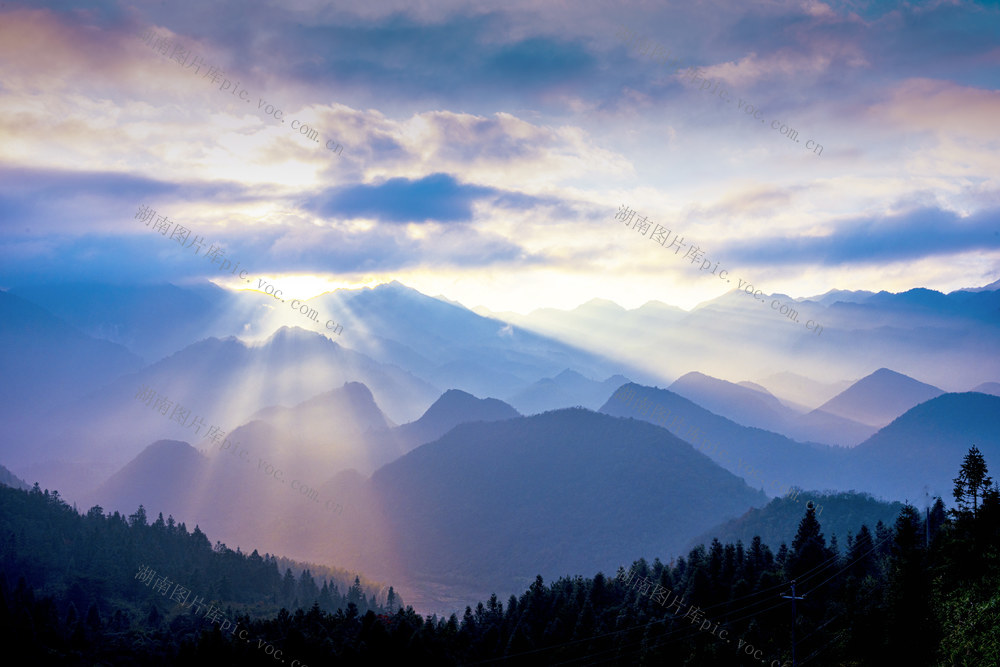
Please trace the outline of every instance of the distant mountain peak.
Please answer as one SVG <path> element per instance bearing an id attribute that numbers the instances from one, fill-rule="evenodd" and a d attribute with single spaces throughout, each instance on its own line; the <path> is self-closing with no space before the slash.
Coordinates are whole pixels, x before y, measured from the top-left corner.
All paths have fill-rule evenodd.
<path id="1" fill-rule="evenodd" d="M 480 400 L 477 397 L 470 393 L 459 389 L 452 388 L 444 391 L 435 404 L 447 401 Z"/>
<path id="2" fill-rule="evenodd" d="M 590 379 L 571 369 L 565 369 L 553 378 L 558 381 L 570 381 L 574 382 L 581 381 L 586 381 Z"/>
<path id="3" fill-rule="evenodd" d="M 2 485 L 25 490 L 29 490 L 32 488 L 25 481 L 15 475 L 4 466 L 0 465 L 0 485 Z"/>
<path id="4" fill-rule="evenodd" d="M 284 325 L 274 331 L 271 336 L 266 339 L 265 345 L 302 341 L 305 342 L 314 342 L 322 339 L 329 340 L 315 332 L 296 326 Z"/>
<path id="5" fill-rule="evenodd" d="M 624 308 L 615 302 L 610 300 L 598 298 L 593 298 L 577 307 L 575 310 L 602 309 L 609 309 L 617 311 L 626 312 Z"/>
<path id="6" fill-rule="evenodd" d="M 387 283 L 382 283 L 371 289 L 375 292 L 387 293 L 416 294 L 426 298 L 426 295 L 423 294 L 399 281 L 395 279 Z"/>
<path id="7" fill-rule="evenodd" d="M 507 403 L 494 398 L 481 399 L 464 391 L 456 389 L 448 389 L 425 412 L 418 420 L 398 427 L 413 444 L 421 444 L 441 436 L 459 424 L 472 421 L 498 421 L 521 416 L 519 412 Z"/>
<path id="8" fill-rule="evenodd" d="M 885 367 L 882 367 L 859 380 L 852 386 L 857 386 L 863 384 L 870 384 L 890 382 L 891 383 L 899 382 L 914 386 L 922 386 L 944 393 L 943 391 L 936 387 L 919 381 L 909 376 Z"/>
<path id="9" fill-rule="evenodd" d="M 683 309 L 657 300 L 650 300 L 645 303 L 636 310 L 641 311 L 668 311 L 674 313 L 680 313 L 685 314 L 688 312 Z"/>
<path id="10" fill-rule="evenodd" d="M 995 291 L 1000 290 L 1000 279 L 999 279 L 989 284 L 981 287 L 973 288 L 965 288 L 956 291 L 963 292 L 980 292 Z"/>
<path id="11" fill-rule="evenodd" d="M 913 379 L 903 374 L 895 371 L 886 367 L 882 367 L 870 374 L 868 378 L 892 378 Z"/>
<path id="12" fill-rule="evenodd" d="M 535 414 L 577 405 L 596 410 L 607 401 L 608 394 L 630 380 L 618 373 L 602 381 L 594 380 L 572 369 L 566 369 L 553 378 L 544 378 L 531 384 L 515 394 L 507 397 L 507 402 L 524 414 Z"/>
<path id="13" fill-rule="evenodd" d="M 728 418 L 743 425 L 760 428 L 779 433 L 796 440 L 848 446 L 856 444 L 868 437 L 874 430 L 872 425 L 855 422 L 850 416 L 827 414 L 815 411 L 804 415 L 782 403 L 773 393 L 758 385 L 750 386 L 712 377 L 693 370 L 679 378 L 669 386 L 670 390 L 717 414 Z"/>
<path id="14" fill-rule="evenodd" d="M 750 381 L 742 381 L 736 384 L 769 396 L 773 396 L 773 393 L 771 392 L 765 387 L 757 383 Z"/>
<path id="15" fill-rule="evenodd" d="M 353 381 L 349 381 L 344 384 L 342 388 L 347 393 L 353 398 L 360 398 L 367 401 L 369 400 L 374 401 L 374 396 L 368 387 L 364 383 Z"/>
<path id="16" fill-rule="evenodd" d="M 173 455 L 177 452 L 198 452 L 189 443 L 171 439 L 163 439 L 154 442 L 147 446 L 135 459 L 157 457 L 165 455 Z"/>
<path id="17" fill-rule="evenodd" d="M 984 382 L 972 389 L 973 392 L 983 393 L 998 396 L 1000 396 L 1000 383 L 994 382 Z"/>
<path id="18" fill-rule="evenodd" d="M 427 410 L 420 420 L 427 418 L 433 420 L 440 418 L 455 411 L 464 411 L 470 409 L 477 409 L 481 406 L 489 404 L 508 405 L 497 399 L 489 398 L 481 399 L 467 392 L 457 389 L 448 389 Z"/>
<path id="19" fill-rule="evenodd" d="M 883 367 L 860 379 L 845 390 L 822 405 L 816 410 L 864 422 L 876 426 L 884 426 L 914 406 L 945 393 L 939 388 L 919 381 L 904 374 Z"/>
<path id="20" fill-rule="evenodd" d="M 297 408 L 310 406 L 323 403 L 346 396 L 353 404 L 373 408 L 377 407 L 374 396 L 368 387 L 363 383 L 355 381 L 349 381 L 344 383 L 341 387 L 333 389 L 313 397 L 299 404 Z"/>
<path id="21" fill-rule="evenodd" d="M 319 394 L 304 401 L 291 408 L 278 406 L 270 406 L 257 412 L 251 419 L 281 420 L 286 419 L 303 420 L 307 421 L 316 419 L 316 415 L 331 412 L 338 413 L 346 407 L 361 430 L 376 428 L 384 429 L 392 425 L 378 406 L 373 393 L 363 382 L 349 381 L 342 386 Z"/>
<path id="22" fill-rule="evenodd" d="M 726 383 L 727 381 L 714 377 L 698 371 L 690 371 L 676 379 L 671 385 L 671 387 L 675 385 L 714 383 Z"/>

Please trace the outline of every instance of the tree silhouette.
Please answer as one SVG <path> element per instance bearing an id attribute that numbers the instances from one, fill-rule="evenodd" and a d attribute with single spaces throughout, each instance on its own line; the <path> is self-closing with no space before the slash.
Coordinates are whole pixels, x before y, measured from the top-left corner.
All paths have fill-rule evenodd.
<path id="1" fill-rule="evenodd" d="M 992 479 L 988 474 L 988 469 L 983 456 L 976 446 L 972 446 L 963 460 L 958 477 L 953 480 L 955 485 L 953 492 L 958 508 L 956 515 L 976 515 L 979 505 L 979 500 L 989 489 Z"/>
<path id="2" fill-rule="evenodd" d="M 833 554 L 828 548 L 819 523 L 815 515 L 815 507 L 811 501 L 806 505 L 806 511 L 799 525 L 797 533 L 792 543 L 792 549 L 788 556 L 786 568 L 790 578 L 795 578 L 828 560 Z"/>

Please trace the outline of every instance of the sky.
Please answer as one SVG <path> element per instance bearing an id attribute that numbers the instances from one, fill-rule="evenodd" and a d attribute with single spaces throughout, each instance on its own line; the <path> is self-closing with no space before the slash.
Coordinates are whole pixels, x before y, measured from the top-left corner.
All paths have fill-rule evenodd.
<path id="1" fill-rule="evenodd" d="M 996 2 L 538 2 L 247 2 L 4 2 L 0 9 L 0 289 L 41 282 L 190 283 L 208 279 L 224 287 L 247 288 L 238 271 L 280 282 L 288 296 L 306 298 L 334 288 L 378 285 L 391 280 L 474 307 L 523 313 L 542 307 L 570 308 L 599 297 L 632 309 L 652 300 L 688 308 L 738 287 L 717 273 L 727 269 L 765 292 L 804 297 L 835 289 L 904 291 L 918 286 L 945 291 L 990 284 L 1000 277 L 1000 10 Z"/>

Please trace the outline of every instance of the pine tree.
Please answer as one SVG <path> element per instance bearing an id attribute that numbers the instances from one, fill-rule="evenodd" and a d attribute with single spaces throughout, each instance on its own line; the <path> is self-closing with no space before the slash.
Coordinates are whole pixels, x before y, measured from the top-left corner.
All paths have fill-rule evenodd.
<path id="1" fill-rule="evenodd" d="M 926 563 L 923 523 L 918 510 L 910 505 L 904 505 L 895 524 L 895 538 L 892 549 L 888 587 L 888 629 L 887 634 L 889 655 L 897 656 L 903 664 L 920 664 L 922 657 L 932 652 L 936 642 L 937 627 L 934 621 L 930 601 L 931 582 Z"/>
<path id="2" fill-rule="evenodd" d="M 976 446 L 972 446 L 964 458 L 958 477 L 953 480 L 955 484 L 953 494 L 959 509 L 954 513 L 958 516 L 975 516 L 979 505 L 979 500 L 989 489 L 993 479 L 987 475 L 988 469 L 983 456 Z"/>
<path id="3" fill-rule="evenodd" d="M 318 602 L 321 609 L 327 612 L 332 613 L 335 609 L 334 601 L 327 583 L 325 580 L 320 591 Z"/>
<path id="4" fill-rule="evenodd" d="M 849 574 L 857 578 L 862 579 L 873 572 L 875 559 L 874 546 L 871 535 L 867 525 L 862 524 L 857 536 L 849 546 L 847 559 L 850 564 L 848 570 Z"/>
<path id="5" fill-rule="evenodd" d="M 147 526 L 147 515 L 143 505 L 141 503 L 134 514 L 129 516 L 129 526 Z"/>
<path id="6" fill-rule="evenodd" d="M 358 575 L 356 576 L 354 582 L 349 589 L 347 595 L 348 603 L 357 606 L 364 604 L 364 595 Z"/>
<path id="7" fill-rule="evenodd" d="M 287 568 L 281 583 L 280 594 L 280 603 L 285 606 L 292 606 L 296 591 L 296 580 L 290 568 Z"/>
<path id="8" fill-rule="evenodd" d="M 934 540 L 945 524 L 947 520 L 947 512 L 942 499 L 937 497 L 929 513 L 929 527 L 930 539 Z"/>
<path id="9" fill-rule="evenodd" d="M 815 515 L 816 507 L 811 502 L 806 505 L 805 515 L 800 522 L 798 530 L 792 544 L 792 548 L 788 555 L 785 569 L 790 579 L 794 579 L 831 558 L 832 554 L 828 548 L 819 523 Z"/>
<path id="10" fill-rule="evenodd" d="M 884 596 L 882 579 L 878 576 L 874 543 L 868 527 L 863 523 L 855 539 L 848 539 L 849 546 L 846 558 L 848 563 L 842 594 L 844 603 L 843 610 L 848 626 L 851 630 L 846 641 L 846 648 L 849 655 L 870 655 L 885 642 L 883 621 L 885 614 L 882 602 Z"/>
<path id="11" fill-rule="evenodd" d="M 315 582 L 309 570 L 305 568 L 300 575 L 297 588 L 297 592 L 298 598 L 302 601 L 303 605 L 307 605 L 318 600 L 320 591 Z"/>

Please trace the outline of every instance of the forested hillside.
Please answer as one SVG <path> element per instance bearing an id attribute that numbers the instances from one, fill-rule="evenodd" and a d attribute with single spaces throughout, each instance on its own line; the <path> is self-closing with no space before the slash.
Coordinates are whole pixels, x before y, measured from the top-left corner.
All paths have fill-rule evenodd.
<path id="1" fill-rule="evenodd" d="M 750 509 L 740 517 L 725 522 L 706 531 L 690 542 L 688 549 L 716 538 L 722 541 L 750 543 L 754 536 L 759 536 L 764 543 L 776 546 L 790 541 L 802 516 L 804 506 L 811 501 L 816 507 L 816 517 L 823 524 L 825 536 L 831 544 L 844 545 L 849 535 L 855 534 L 862 523 L 873 525 L 880 521 L 891 525 L 903 507 L 903 503 L 878 500 L 867 493 L 851 492 L 824 493 L 794 489 L 789 494 L 773 499 L 763 507 Z"/>
<path id="2" fill-rule="evenodd" d="M 325 576 L 317 580 L 310 569 L 303 569 L 287 559 L 232 550 L 218 541 L 214 547 L 198 527 L 189 533 L 185 525 L 161 516 L 150 524 L 142 507 L 128 518 L 116 512 L 106 516 L 98 505 L 82 516 L 60 499 L 58 492 L 42 492 L 37 485 L 29 492 L 0 486 L 0 627 L 20 640 L 31 640 L 60 657 L 89 646 L 95 656 L 113 654 L 168 623 L 171 631 L 162 648 L 150 649 L 151 654 L 166 654 L 186 637 L 192 639 L 211 622 L 196 619 L 214 609 L 235 623 L 237 617 L 271 617 L 284 609 L 307 609 L 315 604 L 326 613 L 353 607 L 356 613 L 394 611 L 402 602 L 390 587 L 390 598 L 377 601 L 373 584 L 354 576 L 352 585 L 348 572 L 319 567 Z"/>
<path id="3" fill-rule="evenodd" d="M 547 586 L 539 576 L 526 592 L 504 604 L 495 597 L 466 610 L 462 619 L 421 618 L 411 607 L 389 615 L 355 585 L 342 597 L 334 586 L 317 589 L 310 575 L 280 577 L 273 557 L 247 556 L 218 545 L 213 551 L 205 534 L 159 520 L 147 526 L 142 510 L 128 518 L 94 509 L 81 518 L 54 493 L 0 489 L 0 631 L 11 641 L 66 664 L 171 664 L 190 659 L 199 664 L 218 659 L 236 664 L 272 664 L 275 659 L 301 664 L 371 664 L 375 661 L 430 661 L 436 664 L 559 664 L 786 665 L 791 658 L 793 618 L 799 665 L 988 665 L 1000 662 L 1000 643 L 995 629 L 1000 621 L 1000 493 L 990 482 L 978 451 L 973 448 L 958 474 L 958 510 L 947 513 L 940 498 L 925 517 L 906 504 L 892 526 L 860 526 L 841 552 L 830 548 L 812 505 L 807 506 L 792 544 L 774 551 L 761 542 L 700 545 L 670 565 L 640 560 L 609 576 L 563 578 Z M 201 596 L 210 608 L 181 611 L 147 571 L 168 577 Z M 276 605 L 313 607 L 260 618 Z M 794 617 L 789 598 L 793 580 L 798 599 Z"/>

